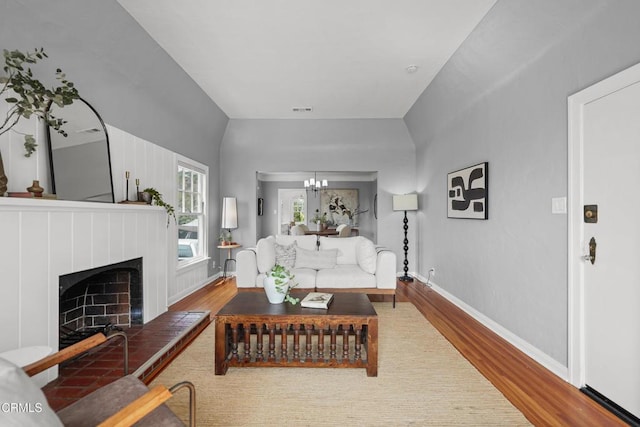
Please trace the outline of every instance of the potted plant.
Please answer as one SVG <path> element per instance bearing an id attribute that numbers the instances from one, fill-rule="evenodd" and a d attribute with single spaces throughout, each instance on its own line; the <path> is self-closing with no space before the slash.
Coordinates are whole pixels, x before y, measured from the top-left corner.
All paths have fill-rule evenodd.
<path id="1" fill-rule="evenodd" d="M 312 222 L 316 224 L 317 224 L 317 231 L 322 231 L 326 229 L 328 220 L 327 217 L 327 213 L 325 212 L 324 214 L 320 215 L 319 209 L 317 209 L 316 208 L 314 217 L 312 218 Z"/>
<path id="2" fill-rule="evenodd" d="M 233 244 L 231 231 L 224 228 L 218 238 L 221 246 L 227 246 Z"/>
<path id="3" fill-rule="evenodd" d="M 347 215 L 349 219 L 349 225 L 357 226 L 357 217 L 362 214 L 368 212 L 368 209 L 364 210 L 361 210 L 359 204 L 356 209 L 352 212 L 350 211 L 346 211 Z"/>
<path id="4" fill-rule="evenodd" d="M 4 97 L 5 92 L 12 94 L 4 100 L 11 105 L 4 120 L 0 122 L 0 135 L 9 131 L 23 118 L 28 119 L 34 116 L 44 120 L 47 125 L 65 137 L 68 135 L 61 127 L 66 121 L 51 115 L 47 108 L 50 103 L 54 103 L 60 108 L 72 104 L 74 100 L 79 98 L 79 94 L 73 83 L 67 80 L 65 74 L 59 69 L 55 70 L 56 79 L 61 82 L 61 86 L 49 90 L 38 80 L 34 78 L 31 70 L 28 65 L 48 57 L 41 47 L 31 52 L 23 53 L 18 50 L 10 51 L 3 49 L 4 63 L 3 68 L 5 75 L 0 76 L 0 98 Z M 37 145 L 34 136 L 29 134 L 24 134 L 25 157 L 30 157 L 35 150 Z"/>
<path id="5" fill-rule="evenodd" d="M 300 298 L 295 298 L 290 295 L 290 290 L 298 285 L 293 279 L 296 277 L 284 266 L 276 264 L 266 274 L 263 284 L 269 302 L 273 304 L 279 304 L 285 301 L 287 301 L 293 305 L 297 304 Z"/>
<path id="6" fill-rule="evenodd" d="M 167 213 L 167 225 L 168 227 L 170 217 L 173 217 L 176 222 L 175 211 L 173 206 L 165 202 L 162 197 L 162 194 L 158 192 L 155 188 L 150 187 L 145 189 L 141 192 L 148 194 L 149 200 L 147 203 L 154 204 L 158 206 L 164 207 Z M 143 198 L 147 198 L 144 195 Z"/>

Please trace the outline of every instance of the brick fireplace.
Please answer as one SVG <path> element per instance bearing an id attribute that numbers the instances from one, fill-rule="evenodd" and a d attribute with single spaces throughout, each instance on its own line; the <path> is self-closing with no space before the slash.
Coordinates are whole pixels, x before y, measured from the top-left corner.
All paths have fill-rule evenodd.
<path id="1" fill-rule="evenodd" d="M 63 348 L 81 339 L 98 331 L 107 332 L 111 329 L 124 328 L 143 323 L 142 258 L 137 258 L 131 260 L 60 276 L 59 283 L 59 348 Z"/>

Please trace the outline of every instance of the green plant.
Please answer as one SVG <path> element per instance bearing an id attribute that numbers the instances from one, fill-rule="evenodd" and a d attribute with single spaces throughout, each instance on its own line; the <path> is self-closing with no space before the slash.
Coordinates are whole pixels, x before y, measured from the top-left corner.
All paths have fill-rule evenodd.
<path id="1" fill-rule="evenodd" d="M 361 210 L 359 204 L 353 212 L 346 210 L 345 212 L 350 220 L 354 219 L 356 217 L 361 214 L 368 212 L 368 209 L 364 210 Z"/>
<path id="2" fill-rule="evenodd" d="M 0 76 L 0 96 L 10 91 L 16 96 L 8 96 L 5 101 L 11 105 L 5 118 L 0 125 L 0 135 L 10 130 L 23 118 L 28 119 L 34 116 L 44 120 L 47 125 L 65 137 L 68 135 L 62 128 L 66 121 L 55 117 L 48 111 L 48 107 L 52 102 L 60 108 L 72 104 L 74 100 L 79 98 L 79 94 L 73 83 L 67 80 L 65 74 L 58 68 L 55 74 L 57 80 L 61 82 L 61 86 L 50 89 L 46 88 L 39 80 L 34 78 L 32 71 L 27 64 L 34 64 L 38 61 L 48 57 L 42 48 L 36 49 L 32 52 L 23 53 L 18 50 L 10 51 L 3 49 L 4 65 L 3 69 L 6 75 Z M 36 149 L 37 145 L 33 135 L 23 133 L 25 140 L 25 157 L 29 157 Z"/>
<path id="3" fill-rule="evenodd" d="M 321 215 L 320 214 L 319 209 L 316 209 L 315 212 L 313 219 L 312 217 L 312 222 L 317 223 L 319 222 L 325 224 L 328 222 L 327 215 L 327 213 L 326 212 Z"/>
<path id="4" fill-rule="evenodd" d="M 232 242 L 232 233 L 227 229 L 223 229 L 220 234 L 218 239 L 220 243 L 227 242 Z"/>
<path id="5" fill-rule="evenodd" d="M 293 215 L 294 222 L 298 222 L 299 223 L 304 222 L 305 217 L 303 212 L 299 211 L 295 211 Z"/>
<path id="6" fill-rule="evenodd" d="M 275 287 L 278 293 L 285 294 L 285 301 L 287 301 L 293 305 L 295 305 L 299 302 L 299 298 L 292 297 L 290 294 L 290 290 L 296 286 L 297 286 L 297 282 L 294 281 L 295 276 L 285 267 L 279 264 L 275 264 L 272 268 L 267 274 L 270 277 L 274 278 Z M 284 284 L 289 284 L 285 291 Z"/>
<path id="7" fill-rule="evenodd" d="M 143 192 L 150 194 L 152 202 L 154 202 L 158 206 L 164 207 L 167 213 L 167 225 L 168 227 L 170 217 L 173 217 L 176 222 L 175 210 L 173 206 L 165 202 L 162 197 L 162 194 L 158 192 L 155 188 L 150 187 L 144 189 Z"/>

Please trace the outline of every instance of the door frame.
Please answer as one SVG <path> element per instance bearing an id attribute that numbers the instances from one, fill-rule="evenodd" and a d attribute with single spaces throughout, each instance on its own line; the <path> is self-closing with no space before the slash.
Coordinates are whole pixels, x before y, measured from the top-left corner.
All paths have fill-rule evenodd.
<path id="1" fill-rule="evenodd" d="M 585 386 L 585 319 L 584 296 L 584 273 L 585 261 L 581 258 L 585 253 L 585 244 L 582 240 L 584 229 L 583 215 L 584 195 L 583 179 L 584 175 L 584 159 L 583 155 L 584 145 L 584 106 L 610 94 L 623 89 L 640 81 L 640 63 L 622 71 L 568 97 L 568 246 L 568 366 L 569 382 L 576 387 Z"/>
<path id="2" fill-rule="evenodd" d="M 297 191 L 299 194 L 303 195 L 304 201 L 304 207 L 305 223 L 308 218 L 308 199 L 306 191 L 304 189 L 296 188 L 278 188 L 278 207 L 276 223 L 277 221 L 277 233 L 275 234 L 280 234 L 280 223 L 283 207 L 283 198 L 285 194 L 292 194 Z"/>

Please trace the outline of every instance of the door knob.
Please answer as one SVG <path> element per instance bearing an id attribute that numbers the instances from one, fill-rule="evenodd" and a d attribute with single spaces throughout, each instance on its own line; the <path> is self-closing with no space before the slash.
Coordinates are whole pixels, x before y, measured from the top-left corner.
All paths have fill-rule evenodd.
<path id="1" fill-rule="evenodd" d="M 584 261 L 590 261 L 592 265 L 595 263 L 596 257 L 596 249 L 597 245 L 596 241 L 594 237 L 592 237 L 589 242 L 589 247 L 588 245 L 589 253 L 590 254 L 585 255 L 582 257 Z"/>

